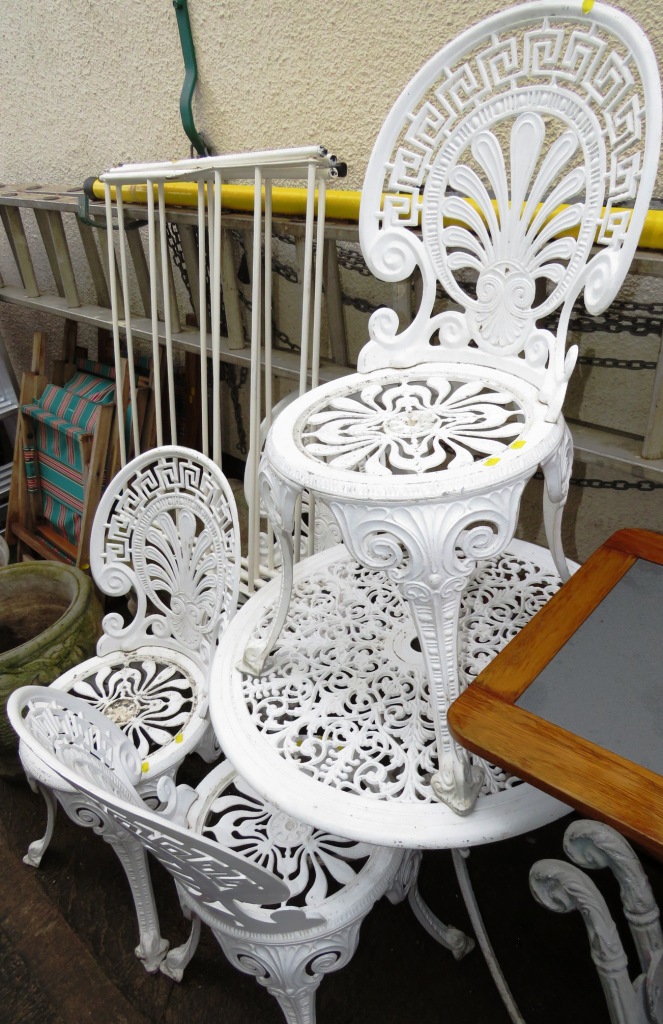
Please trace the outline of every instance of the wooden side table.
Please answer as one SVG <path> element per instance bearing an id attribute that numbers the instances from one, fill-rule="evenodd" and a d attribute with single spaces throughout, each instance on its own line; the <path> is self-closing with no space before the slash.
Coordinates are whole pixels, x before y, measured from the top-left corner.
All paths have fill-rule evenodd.
<path id="1" fill-rule="evenodd" d="M 605 542 L 487 667 L 449 709 L 449 726 L 457 741 L 582 812 L 608 823 L 663 860 L 663 535 L 629 528 L 618 532 Z"/>

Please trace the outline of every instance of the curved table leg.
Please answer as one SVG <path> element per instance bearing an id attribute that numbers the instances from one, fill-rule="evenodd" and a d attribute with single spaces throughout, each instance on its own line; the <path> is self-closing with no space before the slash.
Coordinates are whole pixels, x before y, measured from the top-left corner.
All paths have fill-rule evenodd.
<path id="1" fill-rule="evenodd" d="M 547 543 L 563 583 L 571 577 L 563 549 L 561 530 L 564 508 L 567 500 L 573 459 L 573 442 L 569 429 L 565 426 L 564 435 L 557 449 L 541 466 L 544 476 L 543 514 Z"/>
<path id="2" fill-rule="evenodd" d="M 441 945 L 450 951 L 456 960 L 460 960 L 475 948 L 474 940 L 458 929 L 453 926 L 444 924 L 431 910 L 421 895 L 416 879 L 408 891 L 408 901 L 415 917 L 427 933 Z"/>

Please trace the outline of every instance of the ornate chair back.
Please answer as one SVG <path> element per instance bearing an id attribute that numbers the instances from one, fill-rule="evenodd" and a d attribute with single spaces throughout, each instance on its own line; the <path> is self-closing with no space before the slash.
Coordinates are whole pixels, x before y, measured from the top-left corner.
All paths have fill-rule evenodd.
<path id="1" fill-rule="evenodd" d="M 261 912 L 255 917 L 239 904 L 276 905 L 289 898 L 288 886 L 270 872 L 180 824 L 184 807 L 190 806 L 192 791 L 187 787 L 177 788 L 169 778 L 160 779 L 160 795 L 166 807 L 162 814 L 151 811 L 136 792 L 135 785 L 141 775 L 141 760 L 135 748 L 118 727 L 86 702 L 68 693 L 42 687 L 24 687 L 14 691 L 6 707 L 12 725 L 33 756 L 43 762 L 50 772 L 62 778 L 74 795 L 67 798 L 69 816 L 90 825 L 90 813 L 97 816 L 96 830 L 104 835 L 113 832 L 126 840 L 128 833 L 163 864 L 204 917 L 215 919 L 230 927 L 286 932 L 310 923 L 306 911 L 293 908 Z M 315 924 L 320 921 L 320 915 L 310 915 Z"/>
<path id="2" fill-rule="evenodd" d="M 589 314 L 599 314 L 610 304 L 621 286 L 638 243 L 654 183 L 661 136 L 661 90 L 654 53 L 643 31 L 620 11 L 599 4 L 571 6 L 564 0 L 513 6 L 458 36 L 423 66 L 396 101 L 379 134 L 366 173 L 360 215 L 360 242 L 366 262 L 375 276 L 390 282 L 405 280 L 417 270 L 421 276 L 421 305 L 412 323 L 399 330 L 398 316 L 392 309 L 377 309 L 370 321 L 370 341 L 360 353 L 360 372 L 389 366 L 403 368 L 438 360 L 479 364 L 517 374 L 537 387 L 549 421 L 557 419 L 578 349 L 564 350 L 571 308 L 582 290 Z M 453 306 L 442 311 L 436 303 L 439 282 Z"/>
<path id="3" fill-rule="evenodd" d="M 118 612 L 107 614 L 103 621 L 103 635 L 97 646 L 99 656 L 118 650 L 128 651 L 150 643 L 184 652 L 207 671 L 220 633 L 236 610 L 239 590 L 240 557 L 238 520 L 234 496 L 224 476 L 212 461 L 200 453 L 177 446 L 166 446 L 146 452 L 127 464 L 111 481 L 99 504 L 91 535 L 91 571 L 98 586 L 108 596 L 125 597 L 133 591 L 136 611 L 128 624 Z"/>

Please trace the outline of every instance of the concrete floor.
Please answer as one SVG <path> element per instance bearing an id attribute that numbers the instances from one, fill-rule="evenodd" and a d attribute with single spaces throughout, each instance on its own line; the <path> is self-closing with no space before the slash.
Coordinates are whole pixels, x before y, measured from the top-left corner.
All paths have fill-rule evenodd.
<path id="1" fill-rule="evenodd" d="M 236 972 L 207 932 L 181 984 L 145 972 L 133 954 L 137 934 L 127 884 L 111 848 L 91 832 L 74 826 L 61 814 L 51 846 L 39 871 L 20 862 L 30 840 L 41 834 L 45 810 L 20 777 L 0 780 L 0 988 L 0 1022 L 8 1024 L 72 1024 L 80 1022 L 115 1024 L 281 1024 L 283 1018 L 275 1001 L 251 978 Z M 580 916 L 551 914 L 536 904 L 528 891 L 528 870 L 540 857 L 561 856 L 561 840 L 568 818 L 529 835 L 475 850 L 469 862 L 482 913 L 508 981 L 527 1024 L 563 1024 L 580 1020 L 587 1024 L 607 1024 L 608 1017 Z M 383 900 L 364 921 L 357 954 L 345 969 L 324 979 L 318 993 L 318 1024 L 418 1024 L 421 1020 L 459 1024 L 509 1024 L 480 954 L 476 950 L 458 964 L 419 927 L 407 905 L 395 907 Z M 425 854 L 420 886 L 432 909 L 444 920 L 469 929 L 447 852 Z M 154 876 L 164 935 L 175 945 L 184 939 L 185 928 L 169 877 L 156 864 Z M 663 898 L 663 866 L 647 858 L 645 864 L 655 891 Z M 615 887 L 608 876 L 599 881 L 612 906 L 618 907 Z M 636 961 L 631 947 L 625 942 L 631 965 Z M 195 781 L 195 763 L 185 781 Z"/>

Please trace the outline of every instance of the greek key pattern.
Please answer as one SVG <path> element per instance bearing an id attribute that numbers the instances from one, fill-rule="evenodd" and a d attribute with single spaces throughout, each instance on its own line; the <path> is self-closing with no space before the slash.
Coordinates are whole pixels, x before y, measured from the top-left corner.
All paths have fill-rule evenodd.
<path id="1" fill-rule="evenodd" d="M 600 313 L 614 298 L 628 268 L 650 190 L 658 141 L 649 130 L 645 111 L 652 111 L 655 126 L 660 93 L 651 52 L 639 41 L 628 18 L 596 5 L 590 17 L 559 8 L 543 19 L 525 6 L 491 18 L 480 29 L 448 44 L 405 89 L 384 124 L 369 164 L 360 219 L 360 247 L 373 274 L 389 282 L 409 279 L 418 269 L 423 279 L 421 307 L 413 324 L 400 331 L 394 310 L 377 310 L 369 323 L 370 342 L 361 353 L 359 369 L 365 372 L 386 365 L 405 367 L 430 358 L 477 362 L 482 358 L 534 383 L 554 419 L 562 403 L 574 360 L 565 356 L 568 315 L 582 288 L 587 311 Z M 460 309 L 433 314 L 436 283 Z M 548 329 L 546 318 L 561 308 L 557 329 Z M 591 253 L 595 241 L 608 252 Z"/>
<path id="2" fill-rule="evenodd" d="M 133 588 L 138 596 L 136 616 L 128 627 L 111 614 L 104 621 L 104 653 L 119 639 L 140 641 L 171 639 L 207 664 L 219 630 L 235 607 L 237 596 L 235 503 L 224 479 L 211 463 L 185 450 L 161 450 L 136 459 L 112 481 L 114 496 L 104 523 L 95 518 L 92 555 L 95 580 L 106 593 L 121 595 Z"/>

